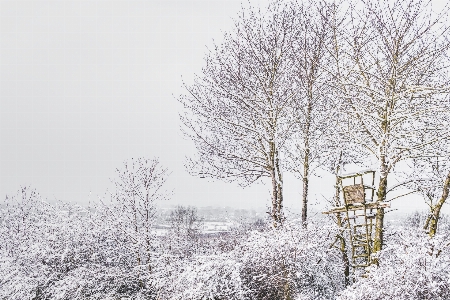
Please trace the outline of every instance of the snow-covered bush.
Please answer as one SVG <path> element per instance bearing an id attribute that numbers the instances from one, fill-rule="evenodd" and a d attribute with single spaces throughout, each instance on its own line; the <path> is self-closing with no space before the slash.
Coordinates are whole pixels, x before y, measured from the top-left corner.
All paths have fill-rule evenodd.
<path id="1" fill-rule="evenodd" d="M 241 275 L 246 287 L 250 292 L 249 299 L 286 299 L 296 297 L 302 297 L 302 299 L 328 299 L 344 287 L 343 272 L 343 266 L 337 249 L 330 248 L 335 228 L 326 226 L 322 227 L 312 224 L 307 229 L 291 224 L 285 224 L 284 228 L 262 232 L 253 232 L 246 242 L 239 246 L 235 252 L 239 256 L 242 263 Z"/>
<path id="2" fill-rule="evenodd" d="M 166 282 L 166 289 L 167 299 L 192 300 L 201 299 L 224 300 L 241 300 L 246 299 L 248 292 L 244 286 L 240 274 L 241 264 L 232 253 L 209 256 L 200 256 L 186 262 L 181 267 L 170 282 Z"/>
<path id="3" fill-rule="evenodd" d="M 391 236 L 387 241 L 385 249 L 380 252 L 379 266 L 371 267 L 366 277 L 359 278 L 357 282 L 342 292 L 338 299 L 342 300 L 353 299 L 371 299 L 375 300 L 386 299 L 450 299 L 450 243 L 448 236 L 437 235 L 432 239 L 428 238 L 423 231 L 412 228 L 392 227 L 386 233 Z"/>
<path id="4" fill-rule="evenodd" d="M 238 239 L 230 235 L 229 243 L 237 243 L 232 250 L 222 252 L 218 254 L 200 255 L 195 256 L 176 266 L 176 260 L 168 264 L 169 273 L 166 268 L 165 284 L 167 299 L 287 299 L 297 297 L 301 299 L 326 299 L 331 298 L 339 291 L 344 288 L 343 268 L 341 259 L 338 250 L 330 247 L 334 234 L 334 228 L 322 227 L 311 225 L 307 230 L 287 223 L 281 228 L 261 231 L 255 230 Z"/>
<path id="5" fill-rule="evenodd" d="M 406 217 L 404 221 L 404 225 L 407 227 L 418 228 L 423 228 L 424 225 L 428 214 L 427 212 L 421 212 L 417 211 L 415 212 L 410 214 Z"/>
<path id="6" fill-rule="evenodd" d="M 59 279 L 54 281 L 41 290 L 38 299 L 62 299 L 66 300 L 77 299 L 90 299 L 94 300 L 111 299 L 128 299 L 128 298 L 145 300 L 156 299 L 157 293 L 153 287 L 149 273 L 144 270 L 140 270 L 136 267 L 132 268 L 110 267 L 92 264 L 75 269 Z"/>
<path id="7" fill-rule="evenodd" d="M 148 270 L 135 267 L 134 253 L 129 252 L 118 240 L 121 236 L 118 231 L 102 221 L 102 212 L 98 210 L 90 211 L 78 206 L 60 203 L 52 205 L 42 200 L 36 192 L 29 188 L 22 188 L 17 195 L 8 198 L 2 206 L 1 215 L 0 237 L 2 241 L 0 251 L 0 299 L 16 300 L 35 299 L 105 299 L 118 296 L 135 297 L 142 295 L 150 296 L 154 294 Z M 143 296 L 139 299 L 151 299 Z"/>

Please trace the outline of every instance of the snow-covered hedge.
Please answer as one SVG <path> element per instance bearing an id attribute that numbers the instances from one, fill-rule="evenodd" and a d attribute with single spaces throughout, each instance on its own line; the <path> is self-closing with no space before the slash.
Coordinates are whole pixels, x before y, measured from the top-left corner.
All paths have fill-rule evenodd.
<path id="1" fill-rule="evenodd" d="M 336 247 L 331 247 L 337 234 L 337 228 L 325 220 L 310 223 L 307 229 L 298 226 L 298 222 L 286 222 L 282 227 L 275 229 L 250 227 L 216 235 L 196 235 L 195 240 L 171 230 L 167 235 L 151 237 L 151 253 L 142 251 L 142 244 L 135 241 L 107 217 L 111 209 L 100 206 L 90 210 L 77 206 L 63 204 L 51 205 L 40 199 L 38 194 L 25 187 L 20 193 L 0 206 L 0 299 L 17 300 L 69 299 L 73 300 L 90 299 L 166 299 L 181 300 L 208 299 L 212 300 L 289 299 L 293 300 L 320 299 L 450 299 L 450 241 L 447 223 L 443 221 L 438 235 L 431 239 L 421 230 L 417 216 L 408 219 L 402 225 L 388 226 L 386 232 L 386 247 L 380 254 L 378 267 L 372 267 L 366 277 L 355 277 L 355 282 L 345 289 L 343 256 Z M 136 259 L 136 253 L 147 253 L 149 263 L 139 263 Z"/>

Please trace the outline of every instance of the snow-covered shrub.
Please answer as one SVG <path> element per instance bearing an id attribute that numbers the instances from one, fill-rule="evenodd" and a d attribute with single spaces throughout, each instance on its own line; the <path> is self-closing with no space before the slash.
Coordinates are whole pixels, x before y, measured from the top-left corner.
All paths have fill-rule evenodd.
<path id="1" fill-rule="evenodd" d="M 236 243 L 230 251 L 223 251 L 219 254 L 197 255 L 189 259 L 182 261 L 173 260 L 167 264 L 165 271 L 158 271 L 160 275 L 166 274 L 164 285 L 167 299 L 284 299 L 288 296 L 292 299 L 326 299 L 331 298 L 344 287 L 343 268 L 340 254 L 337 249 L 329 247 L 334 237 L 334 228 L 322 227 L 311 225 L 307 230 L 287 223 L 282 228 L 261 231 L 255 230 L 238 239 L 230 235 L 229 243 Z"/>
<path id="2" fill-rule="evenodd" d="M 151 300 L 156 299 L 157 293 L 153 286 L 149 272 L 145 270 L 140 270 L 136 267 L 132 268 L 110 267 L 92 264 L 91 265 L 83 266 L 73 270 L 58 280 L 54 281 L 41 290 L 38 299 L 62 299 L 60 300 L 83 299 L 99 300 L 106 299 L 128 299 Z"/>
<path id="3" fill-rule="evenodd" d="M 302 297 L 302 299 L 326 299 L 332 297 L 335 293 L 343 288 L 344 283 L 342 262 L 337 249 L 330 247 L 333 237 L 334 227 L 320 227 L 312 224 L 306 229 L 290 224 L 286 224 L 281 228 L 263 232 L 253 232 L 246 242 L 236 249 L 242 263 L 241 275 L 246 287 L 250 292 L 248 299 L 286 299 L 286 297 Z"/>
<path id="4" fill-rule="evenodd" d="M 392 227 L 387 232 L 387 238 L 385 249 L 380 252 L 379 265 L 371 267 L 366 277 L 359 278 L 357 282 L 342 292 L 338 299 L 342 300 L 353 299 L 371 299 L 375 300 L 388 299 L 450 299 L 450 256 L 448 236 L 436 235 L 433 239 L 429 239 L 423 231 L 412 228 Z"/>
<path id="5" fill-rule="evenodd" d="M 167 299 L 192 300 L 200 299 L 223 300 L 241 300 L 246 299 L 247 292 L 242 282 L 240 275 L 241 263 L 230 253 L 226 254 L 206 256 L 199 256 L 194 259 L 185 262 L 181 267 L 178 274 L 173 274 L 171 282 L 166 282 L 167 294 Z"/>
<path id="6" fill-rule="evenodd" d="M 41 200 L 38 194 L 29 188 L 23 188 L 13 197 L 9 197 L 2 207 L 0 218 L 0 237 L 2 241 L 0 245 L 0 299 L 16 300 L 37 299 L 105 299 L 109 297 L 146 295 L 150 296 L 154 294 L 147 266 L 135 267 L 134 253 L 123 247 L 120 240 L 122 237 L 117 230 L 102 221 L 102 211 L 91 212 L 79 206 L 60 203 L 52 205 Z M 143 296 L 139 299 L 151 299 Z"/>

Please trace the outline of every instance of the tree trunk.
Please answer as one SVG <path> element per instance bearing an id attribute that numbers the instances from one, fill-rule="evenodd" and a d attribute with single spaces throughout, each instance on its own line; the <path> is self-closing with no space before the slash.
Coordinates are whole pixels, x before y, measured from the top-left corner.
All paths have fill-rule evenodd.
<path id="1" fill-rule="evenodd" d="M 345 239 L 344 238 L 341 234 L 339 237 L 340 241 L 340 248 L 342 255 L 342 260 L 344 264 L 344 282 L 346 287 L 350 285 L 350 264 L 347 252 Z M 340 215 L 339 218 L 340 220 Z"/>
<path id="2" fill-rule="evenodd" d="M 271 213 L 273 221 L 273 225 L 275 228 L 281 226 L 283 221 L 282 208 L 282 180 L 280 167 L 279 165 L 278 152 L 275 147 L 275 143 L 273 141 L 271 144 L 271 156 L 272 164 L 270 172 L 272 184 L 272 211 Z"/>
<path id="3" fill-rule="evenodd" d="M 306 149 L 305 153 L 304 164 L 303 169 L 304 167 L 303 182 L 302 205 L 302 224 L 303 228 L 307 228 L 307 210 L 308 198 L 309 178 L 309 149 Z"/>
<path id="4" fill-rule="evenodd" d="M 291 289 L 289 281 L 289 275 L 285 265 L 284 261 L 283 259 L 282 266 L 284 280 L 283 289 L 283 296 L 284 300 L 292 300 L 291 293 Z"/>
<path id="5" fill-rule="evenodd" d="M 283 223 L 283 214 L 282 207 L 283 209 L 283 204 L 282 185 L 281 183 L 277 183 L 277 207 L 278 221 L 280 225 Z"/>
<path id="6" fill-rule="evenodd" d="M 271 213 L 273 221 L 273 225 L 275 228 L 281 225 L 282 221 L 281 213 L 282 207 L 281 200 L 282 194 L 281 185 L 278 181 L 277 183 L 277 178 L 275 169 L 271 169 L 272 189 L 272 211 Z"/>
<path id="7" fill-rule="evenodd" d="M 373 248 L 373 253 L 377 252 L 382 250 L 383 244 L 383 238 L 384 216 L 384 208 L 378 208 L 376 215 L 375 234 Z M 382 170 L 382 174 L 380 179 L 379 186 L 377 193 L 377 202 L 384 202 L 386 198 L 387 186 L 387 173 Z"/>
<path id="8" fill-rule="evenodd" d="M 340 242 L 340 250 L 342 254 L 342 259 L 344 266 L 344 272 L 345 286 L 348 286 L 350 283 L 350 264 L 347 252 L 345 239 L 343 235 L 339 233 L 338 237 Z M 338 227 L 343 228 L 344 224 L 343 225 L 341 214 L 337 212 L 336 216 L 337 222 Z M 337 197 L 339 197 L 340 190 L 339 186 L 337 186 L 336 191 Z M 338 200 L 336 202 L 340 204 Z M 338 199 L 340 198 L 335 198 Z M 341 205 L 336 205 L 339 206 Z"/>
<path id="9" fill-rule="evenodd" d="M 443 205 L 448 197 L 449 193 L 450 183 L 450 172 L 449 172 L 445 180 L 441 197 L 437 203 L 431 208 L 431 212 L 430 216 L 427 220 L 425 229 L 429 229 L 429 235 L 432 239 L 436 233 L 438 224 L 438 221 L 440 217 L 440 212 Z"/>
<path id="10" fill-rule="evenodd" d="M 150 239 L 151 230 L 150 227 L 150 204 L 149 191 L 147 185 L 146 187 L 147 190 L 146 195 L 145 202 L 146 210 L 145 208 L 146 216 L 145 224 L 146 228 L 146 242 L 147 260 L 148 270 L 151 271 L 151 266 Z"/>
<path id="11" fill-rule="evenodd" d="M 342 259 L 344 266 L 344 273 L 345 287 L 349 286 L 350 282 L 350 264 L 347 252 L 345 239 L 343 235 L 339 233 L 338 238 L 340 242 L 340 250 L 342 254 Z M 339 163 L 336 169 L 336 187 L 335 202 L 335 206 L 337 207 L 341 206 L 340 197 L 340 187 L 341 183 L 339 178 L 338 177 L 341 162 L 342 152 L 341 153 Z M 342 218 L 340 213 L 336 213 L 336 222 L 339 228 L 343 228 L 344 224 L 343 223 Z"/>
<path id="12" fill-rule="evenodd" d="M 303 182 L 302 205 L 302 227 L 305 228 L 307 227 L 307 207 L 308 201 L 309 181 L 309 177 L 310 169 L 309 171 L 310 164 L 309 166 L 310 160 L 310 142 L 309 144 L 310 133 L 311 119 L 312 107 L 311 103 L 312 99 L 312 87 L 310 84 L 308 91 L 308 103 L 306 109 L 306 114 L 304 132 L 304 146 L 305 148 L 303 166 Z"/>
<path id="13" fill-rule="evenodd" d="M 277 191 L 278 209 L 279 223 L 282 224 L 284 219 L 283 212 L 283 182 L 282 175 L 279 163 L 278 149 L 275 153 L 276 153 L 276 157 L 275 162 L 277 179 Z"/>
<path id="14" fill-rule="evenodd" d="M 137 240 L 138 236 L 138 229 L 137 212 L 135 196 L 135 191 L 133 191 L 133 198 L 132 203 L 134 228 L 136 236 L 136 238 Z M 136 240 L 135 245 L 136 256 L 137 260 L 137 264 L 138 266 L 141 265 L 141 259 L 140 255 L 139 242 Z"/>
<path id="15" fill-rule="evenodd" d="M 271 213 L 273 222 L 273 226 L 276 227 L 278 226 L 278 220 L 277 216 L 278 204 L 277 198 L 278 198 L 276 178 L 274 169 L 271 170 L 272 190 L 272 211 Z"/>

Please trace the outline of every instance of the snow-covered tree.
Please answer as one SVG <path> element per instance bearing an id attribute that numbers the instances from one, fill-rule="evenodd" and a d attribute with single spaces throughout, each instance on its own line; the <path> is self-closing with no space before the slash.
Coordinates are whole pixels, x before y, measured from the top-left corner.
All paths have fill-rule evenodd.
<path id="1" fill-rule="evenodd" d="M 0 221 L 2 226 L 0 232 L 2 240 L 0 247 L 4 254 L 6 253 L 11 256 L 18 254 L 22 251 L 21 246 L 22 244 L 31 243 L 38 239 L 39 233 L 39 224 L 46 223 L 48 214 L 44 213 L 47 209 L 46 203 L 42 202 L 40 196 L 36 190 L 28 186 L 24 186 L 19 189 L 15 195 L 7 195 L 3 202 L 0 205 L 1 210 Z"/>
<path id="2" fill-rule="evenodd" d="M 168 170 L 160 166 L 158 159 L 137 158 L 125 162 L 123 168 L 116 169 L 117 176 L 113 181 L 115 188 L 111 201 L 108 206 L 103 206 L 106 213 L 104 218 L 122 234 L 118 238 L 122 239 L 123 246 L 130 249 L 134 252 L 137 265 L 146 265 L 151 271 L 151 258 L 156 246 L 154 243 L 155 239 L 155 234 L 152 228 L 156 220 L 156 202 L 167 200 L 171 193 L 163 188 L 168 176 Z"/>
<path id="3" fill-rule="evenodd" d="M 423 197 L 429 208 L 429 212 L 427 217 L 424 221 L 423 227 L 428 233 L 431 238 L 436 234 L 442 208 L 448 199 L 450 187 L 450 151 L 448 140 L 446 139 L 435 143 L 430 151 L 430 156 L 415 158 L 411 161 L 409 166 L 411 171 L 406 173 L 407 179 L 405 180 L 406 186 L 414 192 L 419 192 Z"/>
<path id="4" fill-rule="evenodd" d="M 201 236 L 201 231 L 203 227 L 203 219 L 199 216 L 195 207 L 191 207 L 177 206 L 170 214 L 168 220 L 171 226 L 169 231 L 166 235 L 167 244 L 170 245 L 171 251 L 182 257 L 187 257 L 192 255 L 196 252 L 196 248 L 198 248 Z"/>
<path id="5" fill-rule="evenodd" d="M 282 174 L 281 155 L 288 139 L 292 133 L 292 112 L 294 101 L 292 74 L 292 66 L 289 59 L 295 37 L 291 34 L 294 30 L 294 12 L 282 2 L 272 2 L 266 11 L 252 7 L 243 10 L 235 23 L 234 31 L 226 34 L 222 43 L 214 47 L 206 57 L 206 64 L 200 75 L 196 77 L 194 84 L 186 86 L 187 94 L 179 98 L 185 109 L 181 115 L 184 133 L 194 142 L 198 155 L 188 163 L 188 169 L 194 174 L 230 181 L 237 181 L 244 186 L 255 182 L 264 177 L 270 178 L 272 203 L 271 212 L 275 227 L 283 221 L 282 210 L 283 181 Z"/>
<path id="6" fill-rule="evenodd" d="M 444 115 L 448 110 L 447 97 L 449 82 L 448 71 L 449 27 L 447 19 L 448 9 L 438 12 L 432 12 L 432 2 L 416 0 L 397 1 L 364 1 L 351 3 L 348 13 L 348 24 L 335 31 L 334 53 L 336 64 L 337 85 L 351 117 L 348 132 L 352 139 L 367 149 L 377 162 L 379 170 L 379 185 L 377 193 L 377 201 L 385 201 L 388 190 L 388 178 L 397 164 L 401 161 L 426 154 L 426 146 L 448 137 L 448 134 L 438 130 Z M 383 231 L 384 209 L 378 209 L 376 219 L 376 233 L 374 243 L 374 252 L 379 251 L 383 244 Z M 437 135 L 424 133 L 441 133 Z"/>
<path id="7" fill-rule="evenodd" d="M 322 1 L 291 1 L 288 5 L 294 16 L 291 21 L 295 23 L 293 27 L 292 51 L 289 52 L 289 62 L 293 67 L 291 79 L 295 93 L 295 107 L 293 112 L 294 124 L 294 133 L 289 142 L 286 151 L 288 169 L 302 180 L 302 222 L 306 227 L 307 221 L 309 183 L 311 176 L 317 168 L 321 167 L 330 154 L 332 149 L 339 143 L 339 135 L 335 133 L 340 121 L 339 107 L 339 101 L 334 97 L 331 82 L 333 78 L 329 71 L 330 57 L 327 47 L 332 41 L 332 33 L 329 27 L 329 23 L 334 13 L 334 6 Z"/>

